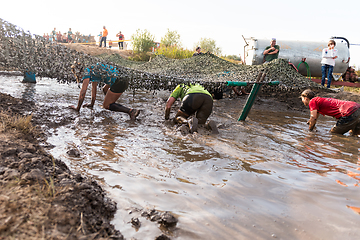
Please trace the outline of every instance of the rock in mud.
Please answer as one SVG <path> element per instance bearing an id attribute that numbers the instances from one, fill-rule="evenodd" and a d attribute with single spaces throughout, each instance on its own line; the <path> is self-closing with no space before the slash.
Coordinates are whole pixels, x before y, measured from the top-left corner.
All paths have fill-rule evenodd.
<path id="1" fill-rule="evenodd" d="M 74 148 L 69 150 L 68 149 L 67 153 L 69 156 L 74 157 L 80 157 L 80 155 L 81 155 L 79 150 Z"/>
<path id="2" fill-rule="evenodd" d="M 135 229 L 139 229 L 141 225 L 141 223 L 139 219 L 135 217 L 131 218 L 131 221 L 130 221 L 132 225 Z"/>
<path id="3" fill-rule="evenodd" d="M 171 240 L 171 238 L 163 234 L 162 234 L 158 236 L 154 239 L 157 240 Z"/>
<path id="4" fill-rule="evenodd" d="M 44 173 L 38 169 L 33 169 L 29 172 L 25 173 L 21 176 L 21 180 L 28 182 L 40 182 L 44 181 L 45 177 Z"/>
<path id="5" fill-rule="evenodd" d="M 178 221 L 172 214 L 167 211 L 163 213 L 160 216 L 160 220 L 157 222 L 159 223 L 163 225 L 163 226 L 168 228 L 170 227 L 174 227 Z"/>

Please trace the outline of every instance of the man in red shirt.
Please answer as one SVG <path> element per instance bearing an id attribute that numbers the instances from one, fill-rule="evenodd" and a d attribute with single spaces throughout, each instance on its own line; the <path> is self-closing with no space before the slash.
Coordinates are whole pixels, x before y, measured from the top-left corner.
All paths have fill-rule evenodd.
<path id="1" fill-rule="evenodd" d="M 360 135 L 360 104 L 356 103 L 356 102 L 340 100 L 332 98 L 327 98 L 315 97 L 315 93 L 309 89 L 306 90 L 301 93 L 301 99 L 305 106 L 309 106 L 310 112 L 310 118 L 308 122 L 310 132 L 314 129 L 317 120 L 320 114 L 325 115 L 331 116 L 337 119 L 336 124 L 331 128 L 330 132 L 335 133 L 343 134 L 350 131 L 352 135 Z"/>

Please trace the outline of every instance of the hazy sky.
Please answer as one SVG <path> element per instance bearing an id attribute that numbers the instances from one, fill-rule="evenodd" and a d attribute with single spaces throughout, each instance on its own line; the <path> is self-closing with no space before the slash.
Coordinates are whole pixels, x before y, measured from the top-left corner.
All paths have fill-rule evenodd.
<path id="1" fill-rule="evenodd" d="M 360 44 L 359 16 L 360 0 L 337 1 L 333 0 L 320 1 L 316 0 L 288 1 L 282 0 L 258 0 L 252 1 L 230 0 L 191 0 L 174 1 L 168 0 L 88 1 L 70 0 L 19 0 L 14 2 L 8 1 L 1 3 L 0 14 L 1 18 L 35 34 L 50 33 L 55 26 L 61 32 L 67 31 L 71 27 L 74 32 L 79 31 L 84 34 L 98 35 L 104 24 L 110 33 L 108 39 L 116 40 L 116 34 L 120 29 L 127 40 L 139 29 L 149 31 L 158 42 L 166 34 L 167 30 L 176 31 L 180 34 L 182 43 L 185 48 L 192 49 L 201 38 L 210 38 L 216 41 L 217 46 L 221 48 L 224 55 L 243 55 L 243 48 L 244 42 L 242 35 L 246 38 L 252 37 L 269 39 L 273 37 L 284 40 L 328 41 L 331 36 L 345 37 L 353 44 Z M 350 64 L 360 67 L 360 46 L 351 45 L 350 50 L 351 59 Z"/>

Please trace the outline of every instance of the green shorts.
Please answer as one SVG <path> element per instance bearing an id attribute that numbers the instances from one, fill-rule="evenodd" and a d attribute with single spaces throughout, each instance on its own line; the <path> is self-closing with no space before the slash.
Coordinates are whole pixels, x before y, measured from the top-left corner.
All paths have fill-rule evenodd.
<path id="1" fill-rule="evenodd" d="M 114 84 L 110 87 L 111 92 L 118 93 L 122 93 L 128 88 L 129 82 L 127 79 L 124 78 L 120 78 L 116 80 Z"/>

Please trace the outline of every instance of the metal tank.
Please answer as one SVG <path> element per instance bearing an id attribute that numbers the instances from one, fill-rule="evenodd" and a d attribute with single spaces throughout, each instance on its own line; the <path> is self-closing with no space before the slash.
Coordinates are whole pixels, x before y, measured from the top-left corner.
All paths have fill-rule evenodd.
<path id="1" fill-rule="evenodd" d="M 285 59 L 293 64 L 297 69 L 300 62 L 304 59 L 309 66 L 311 77 L 322 77 L 321 68 L 322 50 L 327 47 L 328 41 L 314 42 L 316 41 L 291 41 L 278 39 L 276 44 L 280 46 L 279 58 Z M 244 48 L 245 61 L 246 65 L 258 65 L 263 63 L 264 56 L 263 53 L 266 47 L 270 45 L 270 39 L 259 39 L 253 38 L 245 39 L 246 44 Z M 350 54 L 349 51 L 349 43 L 346 38 L 338 37 L 332 37 L 331 39 L 335 40 L 336 44 L 335 49 L 338 49 L 338 57 L 335 61 L 335 65 L 333 75 L 336 80 L 346 71 L 349 65 Z M 307 77 L 307 71 L 306 64 L 301 63 L 299 67 L 298 72 Z"/>

